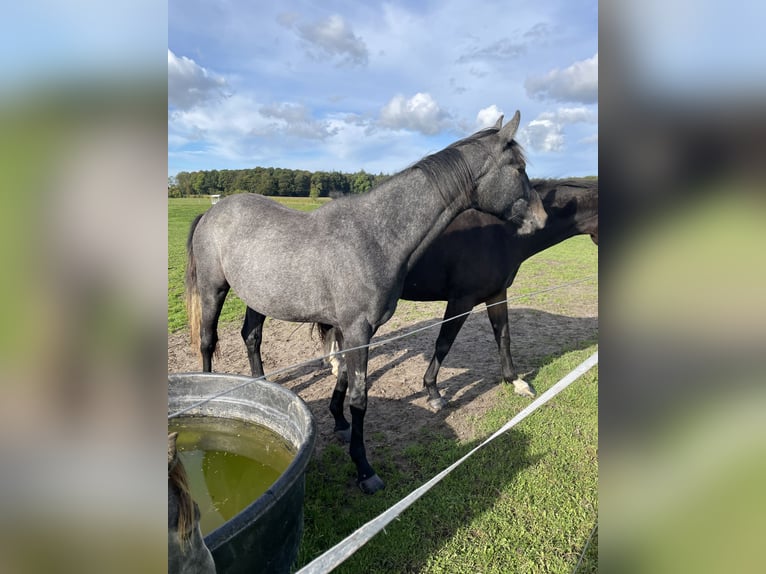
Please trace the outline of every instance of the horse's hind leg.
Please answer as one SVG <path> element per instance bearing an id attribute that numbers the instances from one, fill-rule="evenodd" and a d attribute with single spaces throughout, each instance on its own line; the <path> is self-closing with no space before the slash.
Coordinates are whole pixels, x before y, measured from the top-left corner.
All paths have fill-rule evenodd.
<path id="1" fill-rule="evenodd" d="M 486 300 L 488 314 L 497 345 L 500 358 L 502 378 L 507 382 L 512 382 L 515 394 L 532 398 L 536 396 L 534 387 L 519 377 L 513 363 L 510 348 L 510 339 L 506 298 L 506 289 Z"/>
<path id="2" fill-rule="evenodd" d="M 264 322 L 266 317 L 249 307 L 247 307 L 243 326 L 241 332 L 247 351 L 252 376 L 257 377 L 263 376 L 264 374 L 260 350 L 262 339 L 262 334 Z"/>
<path id="3" fill-rule="evenodd" d="M 466 319 L 468 315 L 464 315 L 453 320 L 442 324 L 435 346 L 435 351 L 424 377 L 424 385 L 429 395 L 428 404 L 435 411 L 441 410 L 446 404 L 446 400 L 442 398 L 437 386 L 437 378 L 440 367 Z M 467 300 L 449 300 L 444 315 L 444 320 L 466 313 L 472 308 L 472 302 Z"/>
<path id="4" fill-rule="evenodd" d="M 228 282 L 224 284 L 204 291 L 200 290 L 201 306 L 200 337 L 200 350 L 202 355 L 203 369 L 204 372 L 212 372 L 212 357 L 215 351 L 218 340 L 217 331 L 217 324 L 229 287 Z"/>

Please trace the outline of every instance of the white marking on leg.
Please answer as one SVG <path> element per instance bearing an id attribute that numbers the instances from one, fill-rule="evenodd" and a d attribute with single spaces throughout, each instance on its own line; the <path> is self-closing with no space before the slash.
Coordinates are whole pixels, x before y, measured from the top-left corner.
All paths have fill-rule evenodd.
<path id="1" fill-rule="evenodd" d="M 528 383 L 521 378 L 517 378 L 517 379 L 513 381 L 514 390 L 515 394 L 528 397 L 534 398 L 535 394 Z"/>
<path id="2" fill-rule="evenodd" d="M 332 370 L 332 374 L 337 377 L 338 375 L 339 369 L 341 366 L 341 360 L 339 355 L 334 355 L 329 358 L 329 362 Z M 335 340 L 332 340 L 330 347 L 330 352 L 335 353 L 339 351 L 339 346 Z"/>

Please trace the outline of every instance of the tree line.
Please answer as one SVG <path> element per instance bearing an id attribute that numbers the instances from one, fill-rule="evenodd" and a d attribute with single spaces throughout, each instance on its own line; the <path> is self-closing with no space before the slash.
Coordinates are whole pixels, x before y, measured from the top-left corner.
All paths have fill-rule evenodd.
<path id="1" fill-rule="evenodd" d="M 335 197 L 340 195 L 364 193 L 390 176 L 382 174 L 367 174 L 364 170 L 351 174 L 336 172 L 315 172 L 277 168 L 255 167 L 257 168 L 234 170 L 211 170 L 188 172 L 183 171 L 168 179 L 168 197 L 186 197 L 216 195 L 227 195 L 247 192 L 270 196 L 316 197 Z"/>

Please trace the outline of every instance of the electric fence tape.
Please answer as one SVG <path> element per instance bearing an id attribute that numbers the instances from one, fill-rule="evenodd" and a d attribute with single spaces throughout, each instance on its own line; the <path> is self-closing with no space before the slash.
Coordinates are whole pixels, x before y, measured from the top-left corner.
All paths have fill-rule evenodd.
<path id="1" fill-rule="evenodd" d="M 337 567 L 371 539 L 423 495 L 472 455 L 496 438 L 520 422 L 563 390 L 598 363 L 598 350 L 546 391 L 516 415 L 500 429 L 479 445 L 384 512 L 361 527 L 353 533 L 307 565 L 295 574 L 325 574 Z"/>

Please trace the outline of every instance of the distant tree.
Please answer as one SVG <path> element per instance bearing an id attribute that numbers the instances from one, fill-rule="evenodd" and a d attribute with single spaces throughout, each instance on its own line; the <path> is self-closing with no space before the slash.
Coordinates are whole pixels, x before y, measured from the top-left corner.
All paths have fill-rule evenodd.
<path id="1" fill-rule="evenodd" d="M 314 172 L 311 177 L 310 192 L 310 197 L 315 198 L 322 197 L 326 197 L 328 194 L 328 190 L 326 182 L 326 173 L 322 172 Z"/>
<path id="2" fill-rule="evenodd" d="M 189 172 L 180 172 L 174 176 L 168 178 L 168 197 L 202 196 L 211 194 L 256 193 L 269 196 L 336 197 L 352 193 L 357 194 L 364 193 L 389 177 L 381 173 L 377 175 L 368 174 L 364 170 L 351 174 L 335 172 L 297 170 L 267 167 L 236 170 L 209 170 Z"/>
<path id="3" fill-rule="evenodd" d="M 329 174 L 330 186 L 329 193 L 335 195 L 339 194 L 344 195 L 350 192 L 350 186 L 348 180 L 343 173 L 336 171 Z"/>
<path id="4" fill-rule="evenodd" d="M 278 183 L 275 177 L 273 168 L 258 168 L 255 170 L 250 170 L 254 175 L 253 177 L 255 185 L 252 191 L 259 194 L 267 196 L 274 196 L 278 194 Z"/>
<path id="5" fill-rule="evenodd" d="M 176 177 L 168 177 L 168 198 L 178 198 L 182 196 L 180 189 L 176 182 Z"/>
<path id="6" fill-rule="evenodd" d="M 277 194 L 282 197 L 295 195 L 294 190 L 294 174 L 292 170 L 284 169 L 277 169 L 275 174 L 277 183 Z"/>
<path id="7" fill-rule="evenodd" d="M 311 173 L 307 171 L 296 171 L 294 175 L 294 179 L 293 183 L 294 187 L 294 196 L 306 197 L 310 195 L 311 181 Z"/>
<path id="8" fill-rule="evenodd" d="M 191 181 L 191 173 L 182 171 L 176 175 L 176 183 L 180 193 L 182 197 L 188 197 L 192 195 L 193 191 Z"/>
<path id="9" fill-rule="evenodd" d="M 375 177 L 370 174 L 368 174 L 363 170 L 354 175 L 351 191 L 355 194 L 359 194 L 364 193 L 368 191 L 372 188 L 372 183 Z"/>
<path id="10" fill-rule="evenodd" d="M 201 195 L 206 194 L 205 187 L 205 172 L 201 171 L 196 171 L 191 173 L 191 181 L 192 191 L 194 195 Z"/>
<path id="11" fill-rule="evenodd" d="M 220 170 L 218 173 L 216 186 L 220 193 L 224 195 L 232 194 L 235 190 L 234 184 L 236 173 L 234 170 Z"/>

